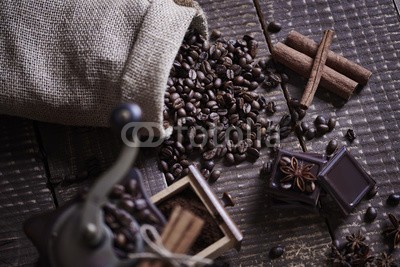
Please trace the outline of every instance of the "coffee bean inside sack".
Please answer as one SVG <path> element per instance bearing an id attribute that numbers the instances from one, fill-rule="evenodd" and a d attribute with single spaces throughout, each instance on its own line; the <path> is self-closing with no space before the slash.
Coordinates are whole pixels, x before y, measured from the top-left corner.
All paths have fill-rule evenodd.
<path id="1" fill-rule="evenodd" d="M 160 160 L 160 168 L 164 173 L 169 184 L 188 174 L 188 163 L 193 162 L 199 162 L 201 171 L 207 179 L 216 180 L 217 174 L 213 172 L 214 162 L 218 159 L 223 159 L 227 165 L 237 164 L 244 161 L 255 161 L 260 155 L 260 149 L 264 146 L 270 147 L 279 145 L 279 117 L 272 122 L 271 117 L 277 108 L 274 102 L 270 101 L 265 95 L 258 93 L 277 86 L 281 80 L 280 76 L 270 67 L 268 62 L 264 60 L 255 60 L 259 44 L 250 36 L 246 35 L 240 40 L 229 40 L 222 37 L 220 33 L 212 35 L 216 42 L 210 42 L 193 30 L 189 30 L 186 35 L 172 67 L 168 81 L 165 96 L 164 119 L 167 124 L 174 126 L 173 135 L 161 145 L 159 156 Z M 281 137 L 286 137 L 291 130 L 289 126 L 284 125 L 285 131 Z"/>

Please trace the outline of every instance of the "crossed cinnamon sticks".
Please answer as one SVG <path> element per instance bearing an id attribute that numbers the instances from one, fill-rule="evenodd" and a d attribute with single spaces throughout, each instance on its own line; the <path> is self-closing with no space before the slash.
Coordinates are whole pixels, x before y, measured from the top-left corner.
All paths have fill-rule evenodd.
<path id="1" fill-rule="evenodd" d="M 294 31 L 290 32 L 286 40 L 286 44 L 278 43 L 274 46 L 272 53 L 274 59 L 304 77 L 309 78 L 307 85 L 302 98 L 300 102 L 306 109 L 311 103 L 319 83 L 323 87 L 345 99 L 348 100 L 359 85 L 365 85 L 373 73 L 363 67 L 329 50 L 333 35 L 332 29 L 324 32 L 324 37 L 319 46 L 312 40 Z"/>
<path id="2" fill-rule="evenodd" d="M 171 252 L 179 254 L 184 254 L 188 252 L 199 235 L 201 231 L 204 224 L 204 221 L 188 211 L 183 209 L 178 205 L 173 211 L 168 222 L 163 231 L 161 235 L 161 240 L 165 248 Z M 165 265 L 160 261 L 145 261 L 140 264 L 139 267 L 161 267 Z"/>

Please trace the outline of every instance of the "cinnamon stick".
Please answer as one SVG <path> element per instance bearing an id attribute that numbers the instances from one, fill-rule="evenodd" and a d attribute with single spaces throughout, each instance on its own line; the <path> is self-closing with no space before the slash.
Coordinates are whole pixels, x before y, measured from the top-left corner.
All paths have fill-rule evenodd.
<path id="1" fill-rule="evenodd" d="M 324 35 L 322 40 L 320 44 L 316 55 L 314 59 L 312 68 L 309 79 L 305 88 L 303 95 L 301 99 L 300 104 L 308 108 L 312 101 L 318 87 L 322 75 L 330 45 L 331 45 L 333 37 L 333 30 L 324 31 Z"/>
<path id="2" fill-rule="evenodd" d="M 277 61 L 304 77 L 308 78 L 311 72 L 313 62 L 312 58 L 282 43 L 277 43 L 274 47 L 272 53 L 272 57 Z M 343 98 L 348 100 L 358 85 L 358 83 L 351 79 L 327 66 L 325 66 L 323 70 L 320 83 L 322 87 L 323 87 Z"/>
<path id="3" fill-rule="evenodd" d="M 179 253 L 183 254 L 188 252 L 192 245 L 199 235 L 201 231 L 205 221 L 199 218 L 190 212 L 182 209 L 179 205 L 173 211 L 168 222 L 163 231 L 161 238 L 164 247 L 173 253 Z M 141 262 L 140 267 L 162 267 L 163 263 L 157 260 L 155 261 L 145 261 Z"/>
<path id="4" fill-rule="evenodd" d="M 338 72 L 343 74 L 362 85 L 368 84 L 367 83 L 372 74 L 372 72 L 365 68 L 331 51 L 329 51 L 327 56 L 326 65 L 330 67 Z M 311 57 L 315 57 L 317 53 L 318 48 L 318 44 L 311 39 L 295 31 L 291 31 L 288 35 L 285 43 L 294 49 Z"/>

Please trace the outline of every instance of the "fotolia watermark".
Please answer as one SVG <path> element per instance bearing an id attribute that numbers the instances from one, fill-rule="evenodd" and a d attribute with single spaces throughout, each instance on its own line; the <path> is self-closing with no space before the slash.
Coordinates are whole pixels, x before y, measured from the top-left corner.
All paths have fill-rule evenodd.
<path id="1" fill-rule="evenodd" d="M 189 144 L 194 148 L 199 147 L 205 147 L 210 143 L 214 146 L 226 145 L 232 142 L 236 143 L 242 140 L 246 140 L 250 139 L 253 142 L 257 140 L 261 142 L 264 147 L 276 147 L 280 142 L 279 125 L 275 125 L 271 127 L 267 128 L 258 127 L 257 129 L 252 129 L 249 127 L 243 130 L 241 127 L 234 126 L 232 125 L 228 127 L 217 126 L 214 128 L 208 128 L 197 125 L 190 126 L 186 125 L 181 126 L 173 126 L 173 133 L 176 137 L 177 142 Z M 164 140 L 157 137 L 158 128 L 159 124 L 152 122 L 131 122 L 124 126 L 121 131 L 121 138 L 125 145 L 132 147 L 147 147 L 152 148 L 160 146 Z"/>

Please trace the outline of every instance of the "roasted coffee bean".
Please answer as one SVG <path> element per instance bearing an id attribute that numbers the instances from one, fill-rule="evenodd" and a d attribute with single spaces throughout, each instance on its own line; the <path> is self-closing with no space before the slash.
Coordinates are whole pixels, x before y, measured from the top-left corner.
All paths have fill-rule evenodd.
<path id="1" fill-rule="evenodd" d="M 389 195 L 387 199 L 387 204 L 391 206 L 397 206 L 400 202 L 400 194 L 396 193 L 392 193 L 394 194 Z"/>
<path id="2" fill-rule="evenodd" d="M 121 185 L 117 184 L 115 185 L 114 185 L 110 194 L 111 197 L 114 198 L 118 198 L 122 196 L 125 192 L 125 187 Z"/>
<path id="3" fill-rule="evenodd" d="M 169 168 L 168 163 L 166 161 L 162 160 L 161 159 L 160 164 L 161 170 L 164 172 L 168 172 Z"/>
<path id="4" fill-rule="evenodd" d="M 351 142 L 352 142 L 356 139 L 356 135 L 353 129 L 348 129 L 346 133 L 346 138 Z"/>
<path id="5" fill-rule="evenodd" d="M 213 29 L 210 35 L 210 38 L 213 39 L 217 39 L 221 37 L 222 35 L 221 31 L 217 30 L 214 29 L 214 31 Z"/>
<path id="6" fill-rule="evenodd" d="M 240 153 L 245 153 L 247 150 L 249 145 L 248 144 L 248 143 L 243 140 L 240 140 L 237 145 L 237 151 Z"/>
<path id="7" fill-rule="evenodd" d="M 280 246 L 276 246 L 270 249 L 269 256 L 270 258 L 275 259 L 280 257 L 284 254 L 285 250 L 284 246 L 278 245 Z"/>
<path id="8" fill-rule="evenodd" d="M 328 144 L 326 148 L 326 151 L 327 155 L 331 155 L 332 154 L 336 151 L 338 146 L 338 142 L 335 140 L 331 140 Z"/>
<path id="9" fill-rule="evenodd" d="M 165 178 L 168 184 L 172 184 L 175 180 L 175 177 L 170 173 L 165 173 Z"/>
<path id="10" fill-rule="evenodd" d="M 269 23 L 267 27 L 267 30 L 272 33 L 278 33 L 281 29 L 282 28 L 281 24 L 278 23 L 274 21 L 273 21 Z"/>
<path id="11" fill-rule="evenodd" d="M 209 150 L 203 153 L 203 159 L 207 160 L 211 160 L 211 159 L 215 158 L 217 150 L 216 148 Z"/>
<path id="12" fill-rule="evenodd" d="M 181 177 L 184 177 L 188 175 L 190 171 L 189 168 L 184 168 L 181 173 Z"/>
<path id="13" fill-rule="evenodd" d="M 267 61 L 264 59 L 260 59 L 258 62 L 258 66 L 263 70 L 265 70 L 267 66 Z"/>
<path id="14" fill-rule="evenodd" d="M 281 128 L 286 127 L 291 125 L 291 116 L 288 114 L 284 114 L 286 115 L 283 115 L 279 123 L 279 125 Z"/>
<path id="15" fill-rule="evenodd" d="M 296 110 L 293 110 L 291 113 L 291 117 L 293 122 L 295 123 L 299 121 L 299 115 Z"/>
<path id="16" fill-rule="evenodd" d="M 136 195 L 138 190 L 139 190 L 139 188 L 137 180 L 133 179 L 130 179 L 126 186 L 126 191 L 132 195 Z"/>
<path id="17" fill-rule="evenodd" d="M 180 108 L 179 110 L 178 108 L 177 115 L 180 117 L 186 117 L 187 113 L 186 115 L 186 112 L 184 108 Z"/>
<path id="18" fill-rule="evenodd" d="M 209 182 L 212 183 L 216 182 L 219 178 L 221 174 L 222 173 L 218 170 L 214 170 L 213 172 L 212 170 L 209 180 Z"/>
<path id="19" fill-rule="evenodd" d="M 229 69 L 226 71 L 226 75 L 227 79 L 231 80 L 234 79 L 234 74 L 233 70 Z"/>
<path id="20" fill-rule="evenodd" d="M 290 126 L 287 126 L 280 128 L 280 138 L 282 139 L 287 138 L 290 134 L 292 130 Z"/>
<path id="21" fill-rule="evenodd" d="M 235 204 L 232 197 L 229 193 L 225 192 L 224 192 L 222 197 L 221 200 L 225 208 L 226 207 L 233 207 Z"/>
<path id="22" fill-rule="evenodd" d="M 120 204 L 121 208 L 127 211 L 128 212 L 132 212 L 135 206 L 134 207 L 134 202 L 131 200 L 127 199 L 125 200 L 120 202 Z"/>
<path id="23" fill-rule="evenodd" d="M 217 150 L 216 157 L 220 158 L 225 157 L 225 156 L 227 153 L 228 152 L 226 147 L 225 146 L 221 146 L 217 148 Z"/>
<path id="24" fill-rule="evenodd" d="M 181 160 L 180 162 L 181 166 L 185 168 L 189 166 L 191 164 L 189 160 L 183 159 L 185 160 Z"/>
<path id="25" fill-rule="evenodd" d="M 322 116 L 322 115 L 318 115 L 320 116 L 317 116 L 314 122 L 316 126 L 321 125 L 326 125 L 327 123 L 325 117 Z"/>
<path id="26" fill-rule="evenodd" d="M 124 248 L 125 247 L 127 242 L 126 239 L 125 235 L 121 234 L 123 233 L 119 233 L 115 236 L 114 241 L 114 243 L 116 246 L 120 248 Z"/>
<path id="27" fill-rule="evenodd" d="M 176 98 L 178 99 L 174 100 L 173 104 L 173 108 L 176 110 L 177 110 L 184 107 L 185 105 L 185 103 L 183 99 L 181 98 Z"/>
<path id="28" fill-rule="evenodd" d="M 265 108 L 266 113 L 269 115 L 273 115 L 276 111 L 276 105 L 274 101 L 270 101 L 272 102 L 268 102 Z"/>
<path id="29" fill-rule="evenodd" d="M 215 122 L 219 121 L 219 115 L 216 113 L 214 112 L 209 115 L 209 120 L 213 122 Z"/>
<path id="30" fill-rule="evenodd" d="M 203 169 L 202 168 L 201 173 L 205 179 L 206 180 L 208 180 L 210 177 L 210 171 L 207 169 Z"/>
<path id="31" fill-rule="evenodd" d="M 337 122 L 335 118 L 331 118 L 328 120 L 328 124 L 327 124 L 329 128 L 329 131 L 333 131 L 333 130 L 335 127 Z"/>
<path id="32" fill-rule="evenodd" d="M 183 169 L 183 168 L 179 163 L 175 163 L 177 164 L 174 164 L 171 168 L 170 172 L 175 176 L 173 177 L 179 177 Z"/>
<path id="33" fill-rule="evenodd" d="M 301 122 L 301 125 L 302 133 L 305 133 L 310 130 L 310 125 L 306 122 Z"/>
<path id="34" fill-rule="evenodd" d="M 244 103 L 243 108 L 242 109 L 245 114 L 248 114 L 251 110 L 251 104 L 247 103 Z"/>
<path id="35" fill-rule="evenodd" d="M 206 137 L 206 135 L 202 133 L 198 134 L 197 134 L 194 139 L 195 143 L 199 145 L 200 144 L 201 144 L 205 141 Z"/>
<path id="36" fill-rule="evenodd" d="M 173 151 L 172 147 L 168 146 L 163 148 L 162 148 L 161 152 L 160 155 L 161 153 L 161 158 L 166 159 L 171 158 L 173 155 Z"/>
<path id="37" fill-rule="evenodd" d="M 271 73 L 269 76 L 269 81 L 272 82 L 272 83 L 274 87 L 278 85 L 278 84 L 282 82 L 282 79 L 280 75 L 276 73 Z"/>
<path id="38" fill-rule="evenodd" d="M 316 126 L 317 131 L 318 135 L 322 135 L 321 136 L 327 133 L 328 131 L 329 133 L 329 127 L 325 124 L 320 124 Z"/>
<path id="39" fill-rule="evenodd" d="M 252 159 L 258 159 L 260 156 L 260 151 L 258 149 L 251 147 L 250 146 L 247 150 L 247 152 L 248 156 Z"/>
<path id="40" fill-rule="evenodd" d="M 366 199 L 372 199 L 376 195 L 378 191 L 378 187 L 375 185 L 366 195 Z"/>
<path id="41" fill-rule="evenodd" d="M 175 149 L 176 149 L 182 154 L 186 153 L 185 152 L 185 148 L 182 144 L 182 143 L 178 141 L 176 142 L 175 143 Z"/>
<path id="42" fill-rule="evenodd" d="M 144 199 L 136 199 L 134 202 L 135 208 L 140 211 L 145 209 L 147 206 L 146 200 Z"/>
<path id="43" fill-rule="evenodd" d="M 297 135 L 303 135 L 303 129 L 301 125 L 301 123 L 297 123 L 295 126 L 294 130 Z"/>
<path id="44" fill-rule="evenodd" d="M 244 154 L 236 153 L 238 154 L 234 154 L 234 160 L 236 164 L 238 164 L 246 160 L 246 154 L 242 153 Z"/>
<path id="45" fill-rule="evenodd" d="M 236 150 L 236 146 L 233 141 L 234 140 L 227 140 L 226 145 L 226 149 L 227 147 L 228 152 L 232 152 L 233 154 Z"/>
<path id="46" fill-rule="evenodd" d="M 251 72 L 247 72 L 243 74 L 243 78 L 246 80 L 252 80 L 253 78 L 253 76 Z"/>
<path id="47" fill-rule="evenodd" d="M 296 109 L 296 111 L 298 115 L 298 120 L 302 120 L 305 116 L 306 114 L 306 110 L 301 108 L 297 108 L 299 109 Z"/>
<path id="48" fill-rule="evenodd" d="M 371 222 L 375 220 L 378 214 L 377 215 L 377 210 L 373 207 L 369 207 L 366 211 L 365 216 L 365 218 L 364 216 L 366 222 Z"/>
<path id="49" fill-rule="evenodd" d="M 235 145 L 236 144 L 237 144 L 239 140 L 239 135 L 238 131 L 235 130 L 231 132 L 231 139 Z"/>
<path id="50" fill-rule="evenodd" d="M 309 140 L 313 139 L 316 135 L 316 129 L 314 128 L 310 128 L 309 130 L 305 132 L 305 136 L 307 140 Z"/>
<path id="51" fill-rule="evenodd" d="M 215 164 L 216 163 L 212 160 L 208 160 L 203 162 L 203 166 L 204 168 L 209 170 L 210 171 L 214 168 Z"/>
<path id="52" fill-rule="evenodd" d="M 233 154 L 231 153 L 226 153 L 225 158 L 226 163 L 230 165 L 234 164 L 235 163 L 235 159 Z"/>

